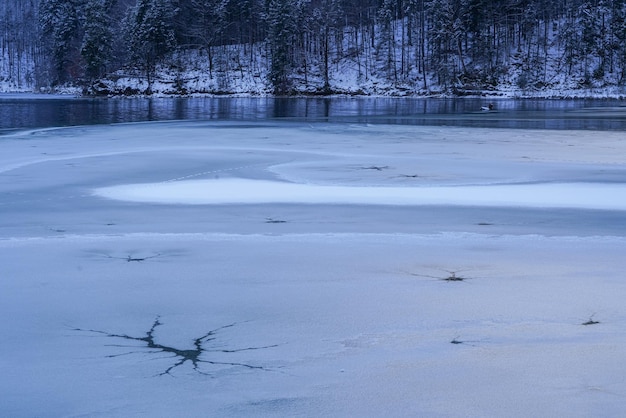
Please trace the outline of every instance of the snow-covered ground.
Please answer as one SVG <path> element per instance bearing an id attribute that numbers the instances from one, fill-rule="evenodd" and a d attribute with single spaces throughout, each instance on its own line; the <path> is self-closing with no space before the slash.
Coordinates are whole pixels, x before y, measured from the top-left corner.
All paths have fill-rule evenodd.
<path id="1" fill-rule="evenodd" d="M 0 335 L 0 415 L 15 417 L 249 416 L 618 417 L 626 408 L 626 304 L 625 140 L 623 132 L 557 131 L 343 124 L 272 122 L 167 122 L 39 130 L 0 137 Z"/>

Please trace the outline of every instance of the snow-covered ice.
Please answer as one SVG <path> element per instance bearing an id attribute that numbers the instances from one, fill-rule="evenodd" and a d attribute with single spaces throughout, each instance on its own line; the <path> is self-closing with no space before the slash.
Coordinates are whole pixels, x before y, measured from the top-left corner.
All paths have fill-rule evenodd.
<path id="1" fill-rule="evenodd" d="M 340 186 L 320 186 L 257 180 L 226 179 L 222 180 L 196 180 L 164 183 L 115 186 L 98 190 L 96 194 L 116 199 L 141 202 L 198 204 L 271 203 L 348 204 L 409 205 L 434 205 L 555 207 L 626 210 L 626 185 L 620 184 L 568 183 L 559 183 L 532 185 L 510 185 L 446 187 L 362 187 Z"/>
<path id="2" fill-rule="evenodd" d="M 0 140 L 0 305 L 2 316 L 0 354 L 0 415 L 13 417 L 144 416 L 348 416 L 555 417 L 620 416 L 626 407 L 626 349 L 625 212 L 626 146 L 622 132 L 563 131 L 276 122 L 167 122 L 39 130 L 3 136 Z"/>

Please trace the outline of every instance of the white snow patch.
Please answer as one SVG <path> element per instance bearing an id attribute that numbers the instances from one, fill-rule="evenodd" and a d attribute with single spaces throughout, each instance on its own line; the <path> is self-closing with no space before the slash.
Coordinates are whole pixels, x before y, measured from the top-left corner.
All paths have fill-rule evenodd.
<path id="1" fill-rule="evenodd" d="M 97 189 L 94 194 L 107 198 L 137 202 L 180 204 L 257 204 L 261 203 L 314 204 L 362 204 L 385 205 L 449 205 L 542 207 L 626 210 L 626 184 L 561 183 L 473 186 L 439 187 L 354 187 L 288 183 L 284 182 L 229 178 L 216 180 L 193 180 L 163 183 L 122 185 Z"/>

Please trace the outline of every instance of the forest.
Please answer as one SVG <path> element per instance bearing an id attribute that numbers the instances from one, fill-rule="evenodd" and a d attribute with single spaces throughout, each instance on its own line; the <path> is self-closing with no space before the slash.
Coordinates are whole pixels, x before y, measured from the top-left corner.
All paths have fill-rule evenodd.
<path id="1" fill-rule="evenodd" d="M 557 89 L 611 89 L 621 92 L 626 82 L 626 0 L 185 0 L 3 0 L 0 6 L 0 87 L 5 91 L 53 91 L 66 86 L 78 88 L 88 94 L 188 94 L 199 93 L 220 94 L 239 93 L 278 94 L 442 94 L 461 95 L 500 91 L 547 92 Z"/>

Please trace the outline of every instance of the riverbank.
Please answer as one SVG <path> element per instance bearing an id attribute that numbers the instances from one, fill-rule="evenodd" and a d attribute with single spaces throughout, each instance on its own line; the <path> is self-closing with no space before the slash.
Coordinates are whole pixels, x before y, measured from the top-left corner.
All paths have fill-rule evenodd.
<path id="1" fill-rule="evenodd" d="M 339 78 L 333 81 L 331 88 L 323 88 L 322 85 L 305 87 L 295 85 L 288 96 L 293 97 L 366 97 L 462 98 L 525 99 L 616 99 L 623 100 L 626 96 L 626 86 L 616 85 L 589 87 L 574 87 L 570 82 L 557 83 L 534 89 L 521 89 L 513 84 L 504 84 L 487 88 L 461 86 L 445 89 L 435 87 L 427 89 L 420 88 L 418 83 L 393 84 L 383 78 L 379 79 L 372 77 L 366 82 L 359 82 L 355 79 L 347 78 Z M 217 79 L 201 74 L 183 76 L 173 74 L 161 73 L 148 83 L 144 75 L 119 74 L 112 77 L 102 79 L 88 86 L 65 85 L 36 90 L 33 85 L 16 89 L 0 85 L 0 94 L 33 94 L 68 95 L 88 97 L 275 97 L 267 80 L 260 77 L 239 75 L 229 84 L 217 83 Z"/>

